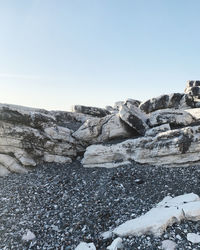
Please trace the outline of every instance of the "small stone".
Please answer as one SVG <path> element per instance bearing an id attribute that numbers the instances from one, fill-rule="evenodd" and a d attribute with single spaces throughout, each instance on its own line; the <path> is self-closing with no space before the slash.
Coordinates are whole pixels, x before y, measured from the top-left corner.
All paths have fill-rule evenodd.
<path id="1" fill-rule="evenodd" d="M 36 238 L 35 234 L 29 230 L 27 230 L 27 232 L 22 236 L 22 240 L 25 241 L 30 241 Z"/>
<path id="2" fill-rule="evenodd" d="M 195 244 L 196 243 L 200 243 L 200 235 L 198 234 L 192 233 L 188 233 L 187 236 L 187 240 Z"/>
<path id="3" fill-rule="evenodd" d="M 144 182 L 144 180 L 139 178 L 137 179 L 135 179 L 135 183 L 139 184 L 143 184 Z"/>
<path id="4" fill-rule="evenodd" d="M 113 250 L 122 249 L 123 245 L 122 247 L 122 239 L 119 237 L 115 239 L 112 243 L 112 244 L 107 247 L 108 250 Z"/>
<path id="5" fill-rule="evenodd" d="M 162 249 L 165 250 L 175 250 L 177 246 L 176 243 L 170 240 L 166 240 L 162 241 Z"/>

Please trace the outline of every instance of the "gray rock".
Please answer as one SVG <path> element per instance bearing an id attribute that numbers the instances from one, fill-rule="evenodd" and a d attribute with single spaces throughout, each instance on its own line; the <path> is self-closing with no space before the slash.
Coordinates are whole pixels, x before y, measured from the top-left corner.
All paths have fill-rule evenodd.
<path id="1" fill-rule="evenodd" d="M 170 126 L 167 122 L 167 124 L 165 124 L 152 128 L 148 129 L 145 134 L 145 136 L 155 136 L 160 133 L 163 132 L 165 132 L 171 130 Z"/>
<path id="2" fill-rule="evenodd" d="M 103 117 L 110 114 L 110 112 L 106 109 L 95 107 L 86 106 L 80 105 L 74 105 L 72 108 L 72 110 L 73 112 L 85 114 L 90 115 L 96 117 Z"/>
<path id="3" fill-rule="evenodd" d="M 73 137 L 80 141 L 84 142 L 87 145 L 98 143 L 106 142 L 113 139 L 121 139 L 130 137 L 135 131 L 132 131 L 127 125 L 123 123 L 118 115 L 113 114 L 102 118 L 93 118 L 86 121 L 77 131 L 73 133 Z"/>
<path id="4" fill-rule="evenodd" d="M 160 133 L 155 136 L 151 136 L 134 139 L 130 139 L 118 144 L 112 145 L 93 145 L 87 148 L 85 153 L 82 162 L 85 167 L 116 167 L 123 164 L 127 164 L 133 161 L 144 164 L 160 165 L 175 166 L 187 166 L 193 163 L 200 164 L 200 157 L 199 153 L 200 147 L 200 126 L 195 126 L 193 127 L 187 127 L 185 128 L 172 130 Z"/>
<path id="5" fill-rule="evenodd" d="M 5 175 L 11 172 L 27 172 L 27 168 L 36 166 L 38 163 L 47 162 L 70 163 L 72 158 L 76 157 L 78 153 L 84 151 L 82 144 L 74 138 L 72 136 L 73 131 L 66 127 L 60 126 L 57 125 L 57 118 L 50 112 L 42 110 L 28 108 L 20 106 L 10 105 L 4 105 L 0 104 L 0 119 L 1 123 L 0 128 L 0 171 L 0 176 Z"/>
<path id="6" fill-rule="evenodd" d="M 187 126 L 191 124 L 197 120 L 188 112 L 183 110 L 181 110 L 163 109 L 162 110 L 158 110 L 154 112 L 151 113 L 147 122 L 147 124 L 151 127 L 159 126 L 160 125 L 165 124 L 169 124 L 174 127 L 176 128 L 180 126 Z"/>
<path id="7" fill-rule="evenodd" d="M 135 106 L 131 104 L 125 105 L 125 104 L 121 106 L 119 114 L 121 119 L 131 127 L 136 130 L 139 134 L 144 135 L 146 130 L 148 129 L 148 126 L 146 122 L 148 117 L 147 115 L 138 108 Z"/>
<path id="8" fill-rule="evenodd" d="M 155 98 L 150 99 L 140 104 L 140 109 L 144 111 L 146 113 L 150 113 L 156 111 L 156 110 L 172 108 L 175 109 L 180 109 L 191 108 L 196 107 L 193 105 L 195 105 L 192 98 L 190 96 L 179 93 L 172 93 L 174 94 L 166 95 L 162 95 Z"/>

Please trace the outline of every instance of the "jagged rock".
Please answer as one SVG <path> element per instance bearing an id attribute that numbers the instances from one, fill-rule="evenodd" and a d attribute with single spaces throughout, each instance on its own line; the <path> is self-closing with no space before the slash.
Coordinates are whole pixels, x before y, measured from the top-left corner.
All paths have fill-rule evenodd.
<path id="1" fill-rule="evenodd" d="M 148 126 L 146 122 L 148 117 L 145 113 L 143 113 L 140 109 L 135 106 L 131 104 L 127 104 L 130 106 L 124 105 L 121 106 L 119 114 L 121 119 L 131 127 L 136 130 L 139 134 L 144 135 L 146 130 L 148 129 Z"/>
<path id="2" fill-rule="evenodd" d="M 190 113 L 183 110 L 178 110 L 165 109 L 161 110 L 158 110 L 154 112 L 151 113 L 147 122 L 147 124 L 151 127 L 153 127 L 164 124 L 169 124 L 176 128 L 176 127 L 183 126 L 187 126 L 191 124 L 196 121 L 195 119 Z"/>
<path id="3" fill-rule="evenodd" d="M 44 161 L 50 162 L 67 163 L 71 162 L 71 158 L 76 157 L 78 153 L 84 151 L 83 145 L 72 136 L 73 131 L 66 127 L 58 126 L 57 123 L 57 119 L 51 112 L 43 110 L 29 108 L 13 105 L 5 105 L 1 104 L 0 109 L 0 175 L 5 175 L 11 172 L 27 172 L 27 167 L 33 167 Z"/>
<path id="4" fill-rule="evenodd" d="M 133 132 L 127 125 L 123 123 L 118 115 L 113 114 L 102 118 L 94 118 L 87 120 L 74 134 L 73 132 L 73 137 L 88 144 L 90 144 L 104 142 L 114 139 L 119 138 L 127 138 L 131 136 Z"/>
<path id="5" fill-rule="evenodd" d="M 165 132 L 171 130 L 170 126 L 167 122 L 167 124 L 165 124 L 155 127 L 151 128 L 146 131 L 145 136 L 154 136 L 160 133 Z"/>
<path id="6" fill-rule="evenodd" d="M 115 239 L 110 246 L 107 247 L 108 250 L 118 250 L 123 248 L 122 241 L 123 240 L 119 237 Z"/>
<path id="7" fill-rule="evenodd" d="M 139 108 L 146 113 L 150 113 L 156 111 L 156 110 L 172 108 L 179 109 L 194 108 L 195 106 L 195 105 L 192 98 L 190 96 L 179 93 L 172 93 L 174 94 L 166 95 L 162 95 L 155 98 L 150 99 L 140 104 Z"/>
<path id="8" fill-rule="evenodd" d="M 196 221 L 200 219 L 200 199 L 198 195 L 191 193 L 189 194 L 181 195 L 174 198 L 168 196 L 163 199 L 160 203 L 158 203 L 156 207 L 151 209 L 150 211 L 143 215 L 137 218 L 130 220 L 126 222 L 114 229 L 113 233 L 121 237 L 125 236 L 132 235 L 138 236 L 146 234 L 153 234 L 156 236 L 160 236 L 164 232 L 167 227 L 172 225 L 175 223 L 179 223 L 183 220 L 189 220 Z"/>
<path id="9" fill-rule="evenodd" d="M 119 101 L 115 102 L 113 107 L 114 109 L 119 111 L 119 110 L 124 103 L 124 101 Z"/>
<path id="10" fill-rule="evenodd" d="M 172 130 L 160 133 L 155 136 L 142 137 L 135 139 L 130 139 L 114 145 L 92 145 L 87 148 L 83 158 L 82 162 L 85 167 L 115 167 L 123 164 L 127 164 L 133 161 L 144 164 L 178 166 L 189 165 L 192 163 L 200 163 L 200 126 L 194 126 L 178 129 Z"/>
<path id="11" fill-rule="evenodd" d="M 200 81 L 188 81 L 186 85 L 185 93 L 190 95 L 193 96 L 198 97 L 199 99 L 200 95 Z"/>
<path id="12" fill-rule="evenodd" d="M 72 111 L 74 112 L 90 115 L 96 117 L 103 117 L 110 114 L 111 113 L 107 110 L 102 108 L 92 107 L 80 105 L 75 105 L 72 107 Z"/>
<path id="13" fill-rule="evenodd" d="M 134 106 L 139 107 L 139 106 L 141 103 L 141 101 L 129 98 L 130 99 L 128 99 L 123 103 L 129 107 L 129 105 L 133 105 Z"/>
<path id="14" fill-rule="evenodd" d="M 92 243 L 88 243 L 82 242 L 74 249 L 77 250 L 96 250 L 96 248 L 94 244 Z"/>

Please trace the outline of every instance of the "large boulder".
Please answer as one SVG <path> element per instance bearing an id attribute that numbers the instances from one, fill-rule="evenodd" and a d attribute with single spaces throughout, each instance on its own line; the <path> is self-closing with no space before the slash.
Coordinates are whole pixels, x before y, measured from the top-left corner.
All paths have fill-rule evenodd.
<path id="1" fill-rule="evenodd" d="M 196 97 L 200 98 L 200 82 L 199 80 L 197 81 L 188 81 L 185 89 L 185 93 L 190 95 Z"/>
<path id="2" fill-rule="evenodd" d="M 90 115 L 96 117 L 103 117 L 107 115 L 112 114 L 106 109 L 95 107 L 86 106 L 80 105 L 74 105 L 72 108 L 72 110 L 73 112 L 85 114 Z"/>
<path id="3" fill-rule="evenodd" d="M 139 134 L 144 135 L 146 130 L 148 129 L 148 126 L 146 122 L 148 118 L 149 117 L 136 106 L 130 103 L 128 103 L 121 106 L 119 114 L 120 118 L 131 127 L 136 130 Z"/>
<path id="4" fill-rule="evenodd" d="M 154 112 L 150 113 L 150 115 L 147 122 L 150 127 L 153 127 L 158 126 L 164 124 L 169 124 L 173 127 L 187 126 L 191 124 L 197 120 L 188 112 L 183 110 L 164 109 L 162 110 L 158 110 Z"/>
<path id="5" fill-rule="evenodd" d="M 140 109 L 146 113 L 150 113 L 156 111 L 156 110 L 172 108 L 175 109 L 183 109 L 194 108 L 195 106 L 195 104 L 191 96 L 185 94 L 177 93 L 172 93 L 174 94 L 166 95 L 162 95 L 155 98 L 150 99 L 140 104 Z"/>
<path id="6" fill-rule="evenodd" d="M 112 145 L 92 145 L 87 148 L 83 158 L 82 162 L 85 167 L 115 167 L 133 161 L 143 164 L 162 165 L 178 166 L 189 165 L 193 163 L 200 163 L 200 126 L 194 126 L 192 127 L 187 127 L 179 129 L 171 130 L 157 134 L 157 135 L 141 137 L 136 139 L 130 139 L 118 144 Z"/>
<path id="7" fill-rule="evenodd" d="M 128 138 L 134 135 L 136 132 L 129 127 L 120 119 L 119 115 L 115 114 L 100 118 L 93 118 L 86 121 L 77 131 L 73 133 L 73 137 L 80 141 L 84 142 L 87 145 L 106 142 L 115 139 L 121 139 Z"/>
<path id="8" fill-rule="evenodd" d="M 57 125 L 57 121 L 51 112 L 37 109 L 33 109 L 19 106 L 10 105 L 0 105 L 0 175 L 4 175 L 10 172 L 26 172 L 29 167 L 33 167 L 42 162 L 49 162 L 68 163 L 80 153 L 84 151 L 82 144 L 72 136 L 73 130 L 69 129 L 69 128 Z"/>

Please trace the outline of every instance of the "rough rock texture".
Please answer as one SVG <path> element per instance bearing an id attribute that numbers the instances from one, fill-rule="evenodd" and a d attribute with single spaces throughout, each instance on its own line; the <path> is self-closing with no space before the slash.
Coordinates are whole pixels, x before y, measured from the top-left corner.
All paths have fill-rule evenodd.
<path id="1" fill-rule="evenodd" d="M 199 99 L 200 95 L 200 82 L 199 80 L 197 81 L 188 81 L 186 86 L 185 93 L 195 97 L 198 97 Z"/>
<path id="2" fill-rule="evenodd" d="M 57 121 L 58 117 L 53 116 L 51 112 L 17 106 L 0 105 L 0 175 L 4 175 L 10 172 L 26 172 L 28 167 L 33 167 L 40 162 L 46 161 L 47 162 L 54 162 L 67 163 L 71 162 L 71 158 L 76 157 L 78 153 L 82 152 L 84 149 L 79 141 L 76 140 L 72 135 L 73 131 L 67 127 L 59 126 Z"/>
<path id="3" fill-rule="evenodd" d="M 172 165 L 170 166 L 188 165 L 195 162 L 196 163 L 200 161 L 200 126 L 196 126 L 192 127 L 187 127 L 179 129 L 172 130 L 160 133 L 155 136 L 151 136 L 134 139 L 130 139 L 118 144 L 112 145 L 93 145 L 88 147 L 84 155 L 82 162 L 84 166 L 89 167 L 95 166 L 106 167 L 114 167 L 132 161 L 149 164 L 158 165 Z"/>
<path id="4" fill-rule="evenodd" d="M 166 95 L 162 95 L 155 98 L 150 99 L 140 104 L 140 109 L 144 111 L 146 113 L 150 113 L 157 110 L 164 109 L 172 108 L 179 109 L 191 108 L 195 107 L 194 101 L 193 100 L 190 96 L 186 94 L 186 95 L 179 93 L 172 93 L 174 94 Z"/>
<path id="5" fill-rule="evenodd" d="M 158 110 L 154 112 L 151 113 L 147 122 L 150 127 L 153 127 L 158 126 L 164 124 L 169 124 L 175 128 L 181 126 L 187 126 L 196 121 L 196 120 L 190 113 L 183 110 L 176 110 L 168 109 L 164 109 L 162 110 Z"/>
<path id="6" fill-rule="evenodd" d="M 131 127 L 136 130 L 139 134 L 144 135 L 146 130 L 148 129 L 148 126 L 146 122 L 148 117 L 145 113 L 144 113 L 137 107 L 132 104 L 126 103 L 128 104 L 124 105 L 121 106 L 119 114 L 121 119 Z"/>
<path id="7" fill-rule="evenodd" d="M 77 131 L 73 133 L 73 136 L 77 139 L 87 144 L 100 143 L 108 141 L 113 139 L 124 138 L 128 138 L 137 133 L 123 122 L 118 115 L 113 114 L 102 118 L 93 118 L 86 121 Z"/>
<path id="8" fill-rule="evenodd" d="M 75 105 L 72 107 L 72 111 L 75 112 L 89 115 L 97 117 L 103 117 L 110 114 L 110 112 L 106 109 L 94 107 L 79 105 Z"/>
<path id="9" fill-rule="evenodd" d="M 191 220 L 196 221 L 200 220 L 200 200 L 199 196 L 192 193 L 183 195 L 173 198 L 169 196 L 165 197 L 160 203 L 158 203 L 156 207 L 151 209 L 150 211 L 143 215 L 137 218 L 128 221 L 117 227 L 113 232 L 115 234 L 121 237 L 130 235 L 134 235 L 139 236 L 145 234 L 154 234 L 155 236 L 159 236 L 165 231 L 167 227 L 172 225 L 175 223 L 179 223 L 183 220 Z"/>
<path id="10" fill-rule="evenodd" d="M 151 128 L 146 131 L 145 136 L 156 136 L 157 134 L 171 130 L 170 126 L 171 125 L 167 123 L 156 127 Z"/>

